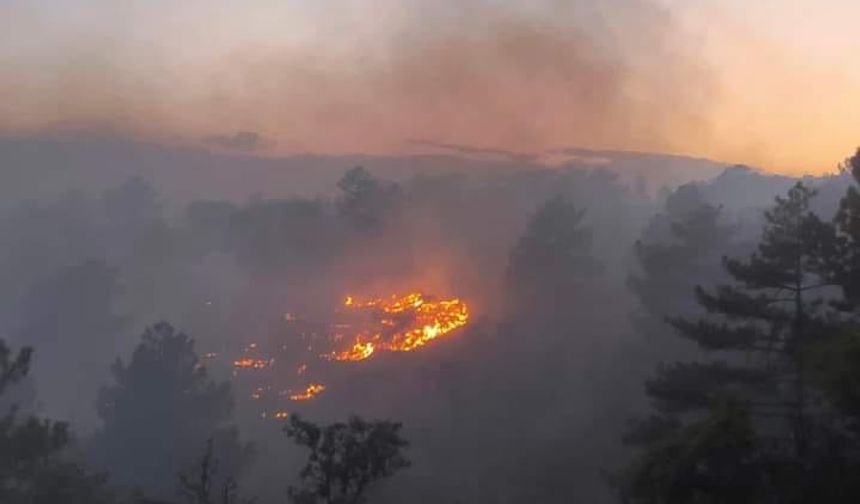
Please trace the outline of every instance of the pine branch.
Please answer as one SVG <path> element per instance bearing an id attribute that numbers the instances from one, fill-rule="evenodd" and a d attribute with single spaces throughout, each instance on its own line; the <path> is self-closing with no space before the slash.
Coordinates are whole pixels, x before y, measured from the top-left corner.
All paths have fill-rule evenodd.
<path id="1" fill-rule="evenodd" d="M 667 322 L 678 331 L 681 336 L 695 342 L 701 347 L 708 350 L 758 350 L 756 343 L 761 342 L 774 341 L 771 337 L 764 334 L 761 329 L 753 325 L 733 326 L 726 323 L 716 323 L 703 319 L 693 322 L 678 318 L 668 318 Z"/>
<path id="2" fill-rule="evenodd" d="M 656 378 L 646 382 L 646 392 L 656 401 L 658 409 L 667 413 L 677 413 L 706 408 L 719 393 L 738 386 L 751 387 L 762 387 L 768 382 L 769 375 L 761 370 L 732 366 L 723 361 L 709 363 L 677 363 L 660 367 Z"/>

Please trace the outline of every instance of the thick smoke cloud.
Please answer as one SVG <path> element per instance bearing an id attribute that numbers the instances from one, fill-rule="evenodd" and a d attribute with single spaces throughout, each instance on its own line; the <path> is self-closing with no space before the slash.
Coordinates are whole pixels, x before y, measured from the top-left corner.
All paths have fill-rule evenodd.
<path id="1" fill-rule="evenodd" d="M 17 70 L 0 77 L 0 90 L 16 98 L 3 104 L 1 131 L 106 130 L 162 141 L 199 142 L 222 137 L 224 131 L 255 131 L 278 142 L 274 152 L 396 152 L 421 150 L 409 138 L 536 153 L 564 145 L 658 151 L 680 151 L 709 129 L 700 111 L 711 90 L 708 76 L 683 51 L 692 44 L 667 11 L 646 0 L 601 2 L 544 0 L 519 7 L 503 1 L 457 2 L 345 2 L 323 8 L 287 2 L 277 9 L 267 1 L 240 5 L 225 0 L 167 8 L 163 1 L 133 8 L 90 2 L 84 13 L 58 24 L 48 7 L 14 1 L 3 10 L 44 35 L 41 41 L 0 51 L 4 64 Z M 24 27 L 13 27 L 6 37 L 17 43 L 25 37 Z"/>

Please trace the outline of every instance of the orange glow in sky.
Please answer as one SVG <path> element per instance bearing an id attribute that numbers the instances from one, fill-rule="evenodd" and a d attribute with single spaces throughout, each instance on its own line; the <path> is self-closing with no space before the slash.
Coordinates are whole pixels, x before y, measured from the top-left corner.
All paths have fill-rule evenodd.
<path id="1" fill-rule="evenodd" d="M 123 2 L 104 0 L 5 0 L 0 5 L 0 134 L 36 134 L 59 131 L 105 131 L 162 142 L 214 145 L 211 140 L 246 131 L 256 134 L 250 147 L 267 156 L 301 152 L 346 153 L 403 153 L 423 150 L 418 140 L 541 154 L 570 146 L 687 154 L 792 173 L 829 172 L 860 143 L 860 38 L 855 35 L 860 3 L 849 0 L 626 0 L 589 1 L 439 0 L 347 0 L 324 2 L 301 0 L 214 0 Z"/>

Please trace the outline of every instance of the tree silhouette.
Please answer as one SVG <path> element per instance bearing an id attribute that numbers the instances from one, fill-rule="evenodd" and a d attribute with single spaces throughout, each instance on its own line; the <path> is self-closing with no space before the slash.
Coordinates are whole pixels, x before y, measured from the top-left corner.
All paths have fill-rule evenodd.
<path id="1" fill-rule="evenodd" d="M 61 502 L 71 504 L 96 504 L 110 502 L 110 497 L 103 485 L 104 477 L 88 474 L 80 464 L 66 458 L 64 454 L 70 442 L 69 428 L 66 423 L 30 417 L 22 421 L 18 418 L 14 407 L 0 418 L 0 502 L 11 504 L 52 504 Z M 31 348 L 24 348 L 14 355 L 4 342 L 0 339 L 0 396 L 11 385 L 25 377 L 28 372 L 32 354 Z"/>
<path id="2" fill-rule="evenodd" d="M 26 347 L 20 350 L 13 356 L 12 350 L 6 345 L 5 341 L 0 340 L 0 394 L 4 393 L 9 385 L 11 385 L 23 379 L 27 374 L 32 356 L 32 348 Z"/>
<path id="3" fill-rule="evenodd" d="M 230 219 L 228 245 L 242 265 L 252 272 L 269 275 L 287 273 L 298 274 L 317 266 L 332 253 L 331 220 L 320 200 L 297 199 L 256 201 L 239 209 Z"/>
<path id="4" fill-rule="evenodd" d="M 834 221 L 837 235 L 834 246 L 835 250 L 828 264 L 830 279 L 839 285 L 843 292 L 844 301 L 837 303 L 838 307 L 846 311 L 852 311 L 860 308 L 860 192 L 854 184 L 848 188 L 841 201 Z M 856 182 L 860 183 L 860 147 L 854 155 L 844 163 L 844 170 L 849 171 Z"/>
<path id="5" fill-rule="evenodd" d="M 213 439 L 208 439 L 204 452 L 192 470 L 183 471 L 179 474 L 180 492 L 188 504 L 232 504 L 238 502 L 238 484 L 232 476 L 227 475 L 221 479 L 219 472 L 219 461 L 215 456 L 213 449 Z"/>
<path id="6" fill-rule="evenodd" d="M 386 183 L 375 178 L 363 167 L 358 166 L 347 171 L 337 184 L 340 194 L 336 200 L 338 214 L 360 229 L 372 229 L 381 225 L 386 213 L 392 206 L 399 192 L 399 188 L 396 184 Z"/>
<path id="7" fill-rule="evenodd" d="M 720 264 L 721 257 L 731 249 L 734 228 L 722 222 L 721 209 L 706 202 L 696 186 L 689 184 L 680 187 L 667 198 L 664 211 L 656 216 L 635 245 L 634 249 L 638 270 L 628 278 L 628 285 L 636 296 L 643 311 L 633 320 L 637 330 L 646 333 L 650 342 L 654 343 L 655 337 L 672 331 L 664 319 L 668 316 L 690 316 L 700 313 L 701 308 L 690 295 L 697 283 L 709 285 L 725 279 L 726 275 Z"/>
<path id="8" fill-rule="evenodd" d="M 93 439 L 94 458 L 110 470 L 118 484 L 141 487 L 156 497 L 171 494 L 175 489 L 176 475 L 191 463 L 201 445 L 210 437 L 218 449 L 218 458 L 224 462 L 224 474 L 238 475 L 248 461 L 249 447 L 241 444 L 237 430 L 228 423 L 231 417 L 233 404 L 228 383 L 215 383 L 201 364 L 194 350 L 194 340 L 163 322 L 146 329 L 128 364 L 118 359 L 112 369 L 114 383 L 102 389 L 97 406 L 103 425 Z"/>
<path id="9" fill-rule="evenodd" d="M 517 303 L 526 305 L 531 308 L 543 306 L 547 309 L 541 312 L 559 312 L 557 303 L 570 303 L 570 294 L 582 288 L 584 282 L 600 271 L 599 263 L 593 258 L 591 249 L 592 233 L 582 222 L 586 212 L 578 209 L 561 195 L 546 201 L 530 218 L 524 235 L 519 239 L 510 256 L 508 271 L 509 285 Z"/>
<path id="10" fill-rule="evenodd" d="M 409 466 L 409 461 L 400 453 L 409 444 L 400 435 L 401 424 L 388 421 L 375 421 L 369 422 L 353 415 L 346 423 L 338 422 L 322 427 L 302 419 L 298 416 L 292 416 L 284 432 L 298 444 L 310 450 L 307 464 L 300 473 L 301 488 L 290 487 L 289 494 L 291 501 L 297 504 L 360 504 L 366 502 L 366 493 L 373 484 Z"/>
<path id="11" fill-rule="evenodd" d="M 693 423 L 652 445 L 647 456 L 638 459 L 630 471 L 632 478 L 623 492 L 625 502 L 684 503 L 735 503 L 760 502 L 761 492 L 760 472 L 756 452 L 756 435 L 752 420 L 746 407 L 733 399 L 716 403 L 704 420 Z"/>
<path id="12" fill-rule="evenodd" d="M 19 308 L 19 322 L 13 332 L 16 339 L 30 345 L 38 352 L 39 358 L 34 362 L 33 377 L 40 396 L 54 416 L 93 424 L 96 419 L 92 409 L 99 386 L 108 375 L 110 363 L 117 351 L 117 337 L 126 322 L 114 313 L 114 299 L 119 289 L 116 270 L 99 260 L 88 260 L 61 269 L 35 285 Z M 48 379 L 55 376 L 63 376 L 64 380 Z"/>
<path id="13" fill-rule="evenodd" d="M 642 469 L 667 456 L 660 446 L 681 442 L 714 419 L 716 404 L 729 398 L 756 418 L 758 439 L 755 453 L 759 460 L 767 461 L 768 481 L 779 481 L 783 498 L 810 495 L 812 480 L 803 477 L 806 466 L 821 440 L 816 436 L 815 413 L 811 406 L 811 380 L 808 373 L 805 351 L 811 343 L 827 334 L 827 317 L 823 310 L 822 296 L 829 283 L 824 267 L 828 244 L 832 243 L 832 229 L 808 209 L 814 192 L 798 182 L 785 197 L 777 197 L 774 206 L 764 213 L 765 223 L 757 250 L 746 260 L 726 259 L 723 264 L 734 282 L 709 290 L 697 286 L 696 297 L 708 314 L 697 320 L 675 318 L 670 321 L 681 336 L 690 340 L 715 356 L 706 362 L 680 362 L 660 367 L 656 378 L 648 382 L 646 388 L 660 414 L 640 424 L 628 436 L 629 441 L 643 443 L 651 447 L 635 467 Z M 748 432 L 744 429 L 725 429 L 721 434 L 735 443 L 747 444 Z M 665 494 L 643 493 L 633 502 L 673 501 Z M 716 489 L 706 490 L 710 502 L 727 502 Z M 744 464 L 749 453 L 734 451 L 734 464 Z M 702 465 L 711 454 L 702 452 L 694 465 Z M 643 476 L 634 470 L 634 482 Z M 687 479 L 677 484 L 693 484 Z"/>

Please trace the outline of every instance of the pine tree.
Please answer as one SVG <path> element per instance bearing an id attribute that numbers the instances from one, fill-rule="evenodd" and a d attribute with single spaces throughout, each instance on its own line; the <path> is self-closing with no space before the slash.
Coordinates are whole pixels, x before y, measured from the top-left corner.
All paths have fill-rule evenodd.
<path id="1" fill-rule="evenodd" d="M 828 265 L 830 277 L 834 283 L 838 284 L 843 292 L 844 301 L 837 306 L 843 310 L 850 311 L 860 308 L 860 192 L 857 187 L 852 185 L 848 189 L 841 201 L 834 222 L 837 234 L 833 254 Z M 856 153 L 844 163 L 843 169 L 850 172 L 856 182 L 860 183 L 860 147 Z"/>
<path id="2" fill-rule="evenodd" d="M 240 443 L 237 429 L 230 424 L 233 405 L 229 384 L 213 381 L 196 355 L 193 340 L 163 321 L 147 329 L 128 363 L 117 360 L 112 370 L 115 383 L 102 389 L 97 406 L 103 425 L 94 438 L 93 447 L 94 456 L 105 468 L 110 468 L 113 478 L 118 484 L 141 488 L 150 495 L 159 496 L 172 495 L 177 486 L 176 475 L 191 463 L 206 440 L 212 439 L 224 466 L 224 474 L 239 475 L 248 461 L 250 447 Z"/>
<path id="3" fill-rule="evenodd" d="M 546 201 L 529 220 L 525 233 L 518 241 L 510 256 L 508 270 L 508 282 L 517 307 L 525 308 L 530 311 L 537 309 L 540 314 L 548 316 L 568 312 L 573 305 L 572 295 L 583 288 L 586 281 L 602 270 L 592 254 L 592 230 L 583 224 L 585 211 L 579 209 L 561 195 Z"/>
<path id="4" fill-rule="evenodd" d="M 630 470 L 630 479 L 622 490 L 623 502 L 674 503 L 717 503 L 736 504 L 761 502 L 761 474 L 756 455 L 756 438 L 752 420 L 746 407 L 733 399 L 715 403 L 711 411 L 704 419 L 676 430 L 672 436 L 666 436 L 658 442 L 651 445 L 647 454 L 636 461 Z"/>
<path id="5" fill-rule="evenodd" d="M 734 227 L 723 222 L 720 208 L 706 202 L 695 184 L 688 184 L 680 187 L 667 198 L 664 211 L 656 216 L 637 242 L 634 249 L 638 270 L 628 277 L 628 286 L 637 298 L 641 309 L 633 318 L 635 329 L 646 336 L 652 347 L 657 345 L 662 355 L 666 355 L 666 345 L 679 346 L 675 341 L 667 341 L 673 331 L 666 321 L 667 316 L 691 316 L 700 314 L 701 308 L 690 294 L 697 283 L 709 285 L 725 279 L 726 275 L 720 265 L 720 258 L 733 248 Z"/>
<path id="6" fill-rule="evenodd" d="M 714 405 L 729 398 L 752 415 L 758 437 L 757 455 L 771 473 L 802 475 L 811 457 L 815 442 L 814 413 L 810 397 L 811 382 L 807 372 L 804 350 L 826 331 L 828 319 L 823 301 L 824 290 L 831 285 L 824 268 L 827 246 L 832 243 L 832 228 L 809 210 L 815 192 L 798 182 L 785 197 L 777 197 L 775 205 L 764 213 L 765 222 L 758 248 L 747 260 L 724 259 L 724 267 L 734 282 L 713 289 L 695 288 L 696 298 L 708 314 L 698 319 L 673 318 L 671 323 L 681 336 L 694 342 L 714 357 L 702 362 L 681 362 L 661 366 L 656 377 L 647 383 L 646 389 L 659 413 L 630 434 L 628 440 L 652 446 L 643 459 L 657 456 L 656 447 L 685 436 L 714 417 Z"/>

